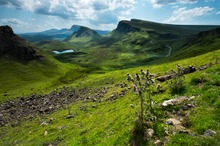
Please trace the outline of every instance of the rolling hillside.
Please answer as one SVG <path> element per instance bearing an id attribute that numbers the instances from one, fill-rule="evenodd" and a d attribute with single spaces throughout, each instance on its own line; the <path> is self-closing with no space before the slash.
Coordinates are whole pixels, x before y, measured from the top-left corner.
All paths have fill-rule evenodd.
<path id="1" fill-rule="evenodd" d="M 198 67 L 206 63 L 214 57 L 212 52 L 197 57 L 159 65 L 135 67 L 128 69 L 110 72 L 103 74 L 92 74 L 75 82 L 70 85 L 69 92 L 75 95 L 79 93 L 81 96 L 74 96 L 75 100 L 59 110 L 51 113 L 42 113 L 35 117 L 30 115 L 29 120 L 20 120 L 9 123 L 10 126 L 4 126 L 0 127 L 1 145 L 6 143 L 9 145 L 16 144 L 31 145 L 35 144 L 40 145 L 118 145 L 152 145 L 159 140 L 159 143 L 169 146 L 180 145 L 219 145 L 219 133 L 220 129 L 219 124 L 219 92 L 218 88 L 219 84 L 219 64 L 214 65 L 205 70 L 195 72 L 187 75 L 185 80 L 186 88 L 185 92 L 181 94 L 171 95 L 167 83 L 161 83 L 162 88 L 167 90 L 163 93 L 160 93 L 153 96 L 154 106 L 153 104 L 155 121 L 148 122 L 146 128 L 153 129 L 154 132 L 150 139 L 143 138 L 140 133 L 135 133 L 135 124 L 138 118 L 139 104 L 140 101 L 138 95 L 131 90 L 132 85 L 126 81 L 126 74 L 129 73 L 133 75 L 141 69 L 150 69 L 150 73 L 162 74 L 179 64 L 182 66 L 187 66 L 193 62 Z M 178 98 L 180 95 L 193 100 L 186 103 L 165 107 L 159 106 L 163 101 Z M 180 120 L 180 127 L 186 129 L 175 129 L 174 125 L 165 122 L 172 118 Z M 205 131 L 210 129 L 216 133 L 211 136 L 204 136 Z M 63 98 L 61 92 L 67 91 L 64 89 L 52 92 L 61 94 L 59 98 Z M 215 55 L 219 56 L 220 51 L 215 51 Z M 146 113 L 146 118 L 149 118 L 149 113 Z M 144 95 L 147 104 L 147 95 Z M 203 75 L 204 81 L 200 80 Z M 4 110 L 5 115 L 8 112 Z M 46 108 L 50 106 L 45 105 Z"/>
<path id="2" fill-rule="evenodd" d="M 80 53 L 76 53 L 62 55 L 57 57 L 60 61 L 67 62 L 71 62 L 79 65 L 85 67 L 92 66 L 96 68 L 107 70 L 113 70 L 121 68 L 128 68 L 134 66 L 148 64 L 155 62 L 159 62 L 164 59 L 168 60 L 175 57 L 173 55 L 183 52 L 189 48 L 193 46 L 196 41 L 200 32 L 213 31 L 219 26 L 181 25 L 176 25 L 164 24 L 140 20 L 133 19 L 130 21 L 120 21 L 116 29 L 107 36 L 101 38 L 97 36 L 93 37 L 93 35 L 88 35 L 88 29 L 82 29 L 76 32 L 71 36 L 66 39 L 67 40 L 73 39 L 66 44 L 62 43 L 64 47 L 60 46 L 60 48 L 65 48 L 66 45 L 71 46 L 73 50 L 76 50 Z M 187 54 L 188 51 L 186 51 L 185 56 L 189 56 L 194 55 L 197 53 L 193 53 Z M 47 48 L 54 48 L 54 46 L 48 43 Z M 214 41 L 205 46 L 209 48 Z M 43 47 L 46 45 L 39 45 L 43 49 L 41 50 L 47 51 Z M 199 51 L 204 53 L 209 51 Z M 204 38 L 203 42 L 208 40 Z M 219 38 L 217 35 L 215 39 Z M 99 38 L 97 39 L 91 39 L 93 38 Z"/>
<path id="3" fill-rule="evenodd" d="M 81 70 L 77 66 L 64 64 L 61 63 L 49 55 L 46 54 L 41 51 L 35 46 L 31 44 L 22 38 L 14 34 L 13 30 L 8 26 L 1 26 L 0 29 L 0 71 L 1 69 L 0 76 L 0 102 L 19 96 L 27 95 L 34 92 L 38 93 L 42 92 L 46 88 L 49 90 L 44 92 L 48 92 L 51 87 L 54 88 L 57 84 L 63 82 L 58 80 L 68 72 L 68 71 L 76 69 L 77 70 Z"/>

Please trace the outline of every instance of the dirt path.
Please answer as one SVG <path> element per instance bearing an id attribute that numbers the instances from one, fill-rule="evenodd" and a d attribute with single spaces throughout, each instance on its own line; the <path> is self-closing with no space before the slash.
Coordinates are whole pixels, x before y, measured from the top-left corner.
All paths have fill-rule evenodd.
<path id="1" fill-rule="evenodd" d="M 167 55 L 165 56 L 168 57 L 171 55 L 172 49 L 170 46 L 166 46 L 169 48 L 169 51 Z"/>

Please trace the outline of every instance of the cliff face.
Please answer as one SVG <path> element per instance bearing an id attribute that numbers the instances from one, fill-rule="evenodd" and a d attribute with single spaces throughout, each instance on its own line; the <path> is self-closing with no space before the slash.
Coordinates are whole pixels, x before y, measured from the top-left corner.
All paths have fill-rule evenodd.
<path id="1" fill-rule="evenodd" d="M 133 26 L 130 24 L 130 21 L 120 21 L 115 31 L 115 32 L 122 33 L 126 33 L 140 31 L 140 28 Z"/>
<path id="2" fill-rule="evenodd" d="M 12 36 L 10 37 L 14 36 L 15 36 L 15 35 L 11 27 L 7 26 L 0 26 L 0 36 L 1 38 L 5 36 Z"/>
<path id="3" fill-rule="evenodd" d="M 25 40 L 15 34 L 14 33 L 11 27 L 7 26 L 0 26 L 0 57 L 6 56 L 10 56 L 14 57 L 18 59 L 25 60 L 30 61 L 28 60 L 39 59 L 39 57 L 42 57 L 38 52 L 36 47 L 35 47 L 31 45 Z"/>

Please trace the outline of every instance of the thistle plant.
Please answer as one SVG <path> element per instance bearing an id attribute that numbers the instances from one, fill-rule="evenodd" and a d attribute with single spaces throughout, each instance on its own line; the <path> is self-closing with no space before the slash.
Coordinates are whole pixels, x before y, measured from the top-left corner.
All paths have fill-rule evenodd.
<path id="1" fill-rule="evenodd" d="M 140 74 L 136 73 L 133 78 L 130 74 L 127 74 L 127 81 L 132 83 L 133 85 L 133 92 L 137 94 L 140 99 L 140 112 L 139 116 L 142 128 L 144 128 L 144 113 L 148 112 L 147 111 L 147 109 L 149 109 L 149 110 L 151 114 L 153 110 L 152 101 L 153 90 L 155 89 L 153 85 L 155 84 L 154 75 L 155 74 L 150 74 L 149 70 L 146 70 L 145 72 L 142 70 L 140 70 Z M 146 108 L 145 109 L 144 104 L 145 98 L 143 97 L 147 97 L 148 99 L 148 107 L 150 108 Z M 161 85 L 158 84 L 156 88 L 159 91 L 161 89 Z"/>

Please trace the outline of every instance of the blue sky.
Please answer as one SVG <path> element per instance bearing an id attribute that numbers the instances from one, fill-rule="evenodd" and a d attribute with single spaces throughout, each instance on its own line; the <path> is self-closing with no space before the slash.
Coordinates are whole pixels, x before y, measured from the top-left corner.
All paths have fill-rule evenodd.
<path id="1" fill-rule="evenodd" d="M 8 25 L 12 27 L 16 33 L 35 32 L 46 30 L 53 28 L 59 29 L 64 28 L 69 28 L 74 24 L 86 26 L 94 29 L 109 30 L 116 28 L 119 21 L 122 20 L 130 20 L 131 18 L 140 19 L 162 23 L 179 24 L 219 25 L 220 25 L 220 0 L 0 0 L 0 25 Z"/>

